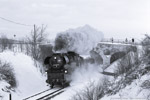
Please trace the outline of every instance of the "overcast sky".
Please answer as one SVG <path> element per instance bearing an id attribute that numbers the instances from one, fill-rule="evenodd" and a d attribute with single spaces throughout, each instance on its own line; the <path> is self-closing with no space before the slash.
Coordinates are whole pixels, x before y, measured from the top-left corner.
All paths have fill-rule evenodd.
<path id="1" fill-rule="evenodd" d="M 146 33 L 150 33 L 150 0 L 0 0 L 0 17 L 1 17 L 17 22 L 25 24 L 31 25 L 35 24 L 39 26 L 43 24 L 48 26 L 47 29 L 47 33 L 49 33 L 49 37 L 53 38 L 56 34 L 58 32 L 67 30 L 69 28 L 75 28 L 87 24 L 97 29 L 98 30 L 103 32 L 105 37 L 108 38 L 110 37 L 119 38 L 131 37 L 140 38 Z M 0 19 L 0 35 L 5 34 L 9 36 L 9 37 L 13 37 L 13 34 L 16 34 L 17 38 L 28 35 L 33 27 L 34 26 L 23 26 L 14 24 Z"/>

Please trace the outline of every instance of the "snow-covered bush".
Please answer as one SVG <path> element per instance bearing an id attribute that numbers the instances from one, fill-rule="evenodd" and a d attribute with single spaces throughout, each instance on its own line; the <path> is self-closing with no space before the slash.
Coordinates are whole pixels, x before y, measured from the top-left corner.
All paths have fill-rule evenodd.
<path id="1" fill-rule="evenodd" d="M 142 83 L 141 87 L 144 89 L 150 89 L 150 80 L 146 80 Z"/>
<path id="2" fill-rule="evenodd" d="M 139 61 L 138 54 L 137 52 L 129 52 L 128 54 L 118 61 L 118 63 L 115 70 L 116 76 L 115 80 L 111 82 L 110 86 L 111 86 L 110 90 L 108 90 L 112 92 L 108 92 L 107 96 L 108 95 L 114 95 L 120 91 L 120 90 L 124 88 L 128 85 L 129 85 L 136 79 L 138 79 L 143 75 L 147 73 L 147 70 L 144 68 L 142 67 L 144 66 L 140 67 L 141 65 L 141 61 Z"/>
<path id="3" fill-rule="evenodd" d="M 145 46 L 150 45 L 150 36 L 147 34 L 146 33 L 144 40 L 142 41 L 142 45 Z"/>
<path id="4" fill-rule="evenodd" d="M 9 63 L 4 63 L 0 61 L 0 80 L 5 80 L 5 81 L 9 83 L 7 84 L 10 84 L 12 88 L 16 87 L 17 85 L 17 84 L 14 72 L 13 73 L 13 69 Z"/>
<path id="5" fill-rule="evenodd" d="M 99 84 L 95 84 L 95 82 L 91 82 L 86 86 L 85 86 L 83 90 L 79 91 L 75 92 L 77 93 L 69 100 L 98 100 L 104 96 L 107 92 L 108 91 L 109 83 L 110 83 L 107 78 L 106 79 L 105 77 L 101 79 L 98 83 Z"/>
<path id="6" fill-rule="evenodd" d="M 143 73 L 145 74 L 146 73 L 150 72 L 150 36 L 147 34 L 146 33 L 144 40 L 142 42 L 143 49 L 144 53 L 142 59 L 143 62 L 145 66 L 145 69 Z M 145 80 L 142 84 L 141 87 L 144 89 L 150 89 L 150 81 L 149 80 Z M 150 95 L 149 96 L 150 98 Z"/>
<path id="7" fill-rule="evenodd" d="M 0 83 L 0 100 L 8 100 L 8 94 L 10 91 L 10 86 L 11 88 L 10 84 L 8 84 L 5 80 L 1 80 Z"/>
<path id="8" fill-rule="evenodd" d="M 135 46 L 129 46 L 125 48 L 126 52 L 128 53 L 132 51 L 135 52 L 137 51 L 137 47 Z"/>
<path id="9" fill-rule="evenodd" d="M 150 64 L 150 59 L 149 61 L 150 57 L 150 36 L 148 35 L 147 34 L 145 38 L 142 42 L 143 48 L 144 53 L 143 60 L 146 64 Z"/>

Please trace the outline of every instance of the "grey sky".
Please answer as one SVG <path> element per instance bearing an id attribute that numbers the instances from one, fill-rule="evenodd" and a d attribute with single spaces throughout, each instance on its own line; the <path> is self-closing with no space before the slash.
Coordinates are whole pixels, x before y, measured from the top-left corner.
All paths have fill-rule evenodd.
<path id="1" fill-rule="evenodd" d="M 56 34 L 57 32 L 64 31 L 69 28 L 74 28 L 88 24 L 98 30 L 103 32 L 105 37 L 123 38 L 127 37 L 131 37 L 140 38 L 143 34 L 148 33 L 150 33 L 150 0 L 0 0 L 0 17 L 1 17 L 25 24 L 34 25 L 32 24 L 41 25 L 43 24 L 48 26 L 47 29 L 47 33 L 49 33 L 49 37 L 53 38 Z M 28 35 L 33 27 L 27 27 L 14 24 L 5 21 L 0 19 L 0 36 L 2 33 L 7 35 L 12 38 L 14 33 L 15 34 L 19 37 L 23 36 Z"/>

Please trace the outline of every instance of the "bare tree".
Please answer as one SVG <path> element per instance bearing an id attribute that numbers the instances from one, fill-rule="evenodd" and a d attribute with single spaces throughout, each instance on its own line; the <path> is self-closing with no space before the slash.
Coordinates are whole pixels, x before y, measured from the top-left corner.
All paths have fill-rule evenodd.
<path id="1" fill-rule="evenodd" d="M 14 42 L 6 37 L 8 36 L 2 35 L 0 39 L 0 43 L 1 45 L 2 51 L 6 50 L 8 47 L 8 49 L 12 49 L 13 43 Z"/>
<path id="2" fill-rule="evenodd" d="M 144 53 L 143 57 L 143 61 L 147 64 L 149 65 L 150 63 L 150 59 L 149 61 L 150 57 L 150 35 L 146 34 L 145 33 L 145 37 L 143 41 L 142 40 L 142 44 L 143 48 L 142 46 L 143 50 L 143 54 Z"/>
<path id="3" fill-rule="evenodd" d="M 31 45 L 30 49 L 31 51 L 31 56 L 36 60 L 38 60 L 40 58 L 39 55 L 40 53 L 39 44 L 46 40 L 46 38 L 47 34 L 45 32 L 46 28 L 47 27 L 43 25 L 40 27 L 38 27 L 34 25 L 34 29 L 35 30 L 31 31 L 31 33 L 29 37 L 27 37 L 29 45 L 30 43 Z"/>

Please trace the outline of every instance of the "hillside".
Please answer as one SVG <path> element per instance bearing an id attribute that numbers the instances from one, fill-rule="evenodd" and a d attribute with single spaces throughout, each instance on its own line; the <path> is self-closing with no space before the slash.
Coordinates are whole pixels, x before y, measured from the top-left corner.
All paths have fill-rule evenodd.
<path id="1" fill-rule="evenodd" d="M 11 91 L 13 100 L 19 100 L 31 95 L 32 94 L 37 93 L 35 92 L 41 91 L 47 88 L 45 80 L 46 80 L 46 77 L 41 74 L 36 67 L 35 68 L 34 62 L 31 57 L 28 56 L 22 53 L 15 53 L 10 51 L 6 51 L 2 53 L 0 53 L 0 61 L 2 62 L 6 62 L 10 64 L 14 71 L 14 73 L 16 78 L 17 86 L 13 89 L 16 91 Z M 8 90 L 10 90 L 6 87 L 10 87 L 8 86 L 11 85 L 4 81 L 6 80 L 0 80 L 0 84 L 1 89 Z M 3 91 L 1 91 L 0 94 L 2 97 L 3 98 L 3 96 L 7 98 L 9 93 L 7 93 Z M 9 99 L 2 99 L 4 100 L 8 100 Z"/>

